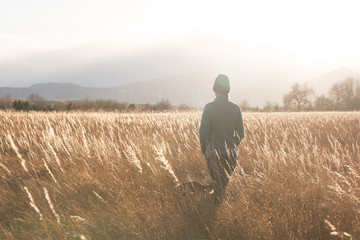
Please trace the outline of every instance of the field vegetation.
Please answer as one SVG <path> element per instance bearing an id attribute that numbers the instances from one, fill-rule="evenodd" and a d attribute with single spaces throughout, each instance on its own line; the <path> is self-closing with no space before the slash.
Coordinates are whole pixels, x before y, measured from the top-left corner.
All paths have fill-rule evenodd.
<path id="1" fill-rule="evenodd" d="M 324 113 L 247 113 L 243 115 L 246 136 L 239 149 L 240 160 L 227 188 L 227 199 L 217 207 L 212 204 L 211 194 L 189 194 L 183 197 L 173 190 L 178 183 L 191 180 L 209 183 L 208 171 L 200 149 L 198 135 L 201 112 L 165 113 L 102 113 L 72 112 L 68 113 L 0 112 L 0 239 L 360 239 L 360 112 Z"/>

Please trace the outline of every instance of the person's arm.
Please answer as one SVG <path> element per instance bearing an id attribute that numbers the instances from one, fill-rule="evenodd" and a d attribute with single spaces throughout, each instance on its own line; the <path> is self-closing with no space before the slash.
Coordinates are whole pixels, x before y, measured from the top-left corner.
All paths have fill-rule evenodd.
<path id="1" fill-rule="evenodd" d="M 208 106 L 205 106 L 203 112 L 200 127 L 199 131 L 200 139 L 201 149 L 204 155 L 205 155 L 207 145 L 208 145 L 211 135 L 211 120 L 208 111 Z"/>
<path id="2" fill-rule="evenodd" d="M 237 118 L 235 129 L 235 134 L 238 140 L 238 146 L 240 143 L 244 138 L 245 137 L 244 128 L 242 116 L 242 114 L 239 108 L 239 112 Z"/>

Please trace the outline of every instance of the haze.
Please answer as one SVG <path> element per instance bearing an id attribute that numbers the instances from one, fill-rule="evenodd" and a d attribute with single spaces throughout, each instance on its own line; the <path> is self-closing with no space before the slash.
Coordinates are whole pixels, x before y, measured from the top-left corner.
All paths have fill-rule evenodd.
<path id="1" fill-rule="evenodd" d="M 16 1 L 2 0 L 0 6 L 0 87 L 9 86 L 28 86 L 35 83 L 46 82 L 71 82 L 85 86 L 108 87 L 139 81 L 146 81 L 167 76 L 193 73 L 205 75 L 213 78 L 219 73 L 224 73 L 239 84 L 254 81 L 274 81 L 278 84 L 289 84 L 299 81 L 307 81 L 319 75 L 344 66 L 360 73 L 360 34 L 357 26 L 360 21 L 358 1 L 190 1 L 140 0 L 132 1 L 98 0 L 30 1 L 20 0 Z"/>

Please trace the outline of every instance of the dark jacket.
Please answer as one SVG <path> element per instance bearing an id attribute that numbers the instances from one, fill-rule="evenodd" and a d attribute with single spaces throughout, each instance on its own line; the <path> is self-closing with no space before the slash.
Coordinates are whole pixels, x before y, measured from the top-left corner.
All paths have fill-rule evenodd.
<path id="1" fill-rule="evenodd" d="M 216 150 L 218 154 L 227 155 L 228 150 L 237 150 L 239 144 L 244 137 L 244 130 L 242 116 L 239 106 L 229 101 L 227 96 L 217 96 L 214 101 L 207 104 L 204 108 L 199 132 L 200 136 L 201 150 L 206 157 L 207 151 L 213 152 L 211 150 Z"/>

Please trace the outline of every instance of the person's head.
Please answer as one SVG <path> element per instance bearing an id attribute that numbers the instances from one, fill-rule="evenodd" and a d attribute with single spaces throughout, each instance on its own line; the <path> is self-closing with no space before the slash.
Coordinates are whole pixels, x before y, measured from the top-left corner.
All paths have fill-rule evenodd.
<path id="1" fill-rule="evenodd" d="M 230 89 L 229 79 L 226 75 L 222 74 L 219 74 L 217 78 L 215 80 L 214 84 L 213 89 L 217 97 L 218 96 L 228 96 Z"/>

